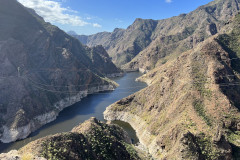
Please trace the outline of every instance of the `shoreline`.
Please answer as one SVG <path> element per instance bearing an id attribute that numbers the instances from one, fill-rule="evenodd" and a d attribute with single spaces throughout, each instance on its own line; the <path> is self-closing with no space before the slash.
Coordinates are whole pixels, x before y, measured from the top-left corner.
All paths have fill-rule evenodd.
<path id="1" fill-rule="evenodd" d="M 104 112 L 104 119 L 108 121 L 113 121 L 117 120 L 125 122 L 130 124 L 135 131 L 137 136 L 139 140 L 140 145 L 141 145 L 150 153 L 152 157 L 155 157 L 158 151 L 161 150 L 157 144 L 154 136 L 144 128 L 148 127 L 147 126 L 143 120 L 138 116 L 133 114 L 121 111 L 111 111 L 111 105 L 107 107 L 107 108 Z"/>
<path id="2" fill-rule="evenodd" d="M 11 128 L 5 125 L 3 127 L 3 133 L 0 139 L 1 143 L 9 143 L 14 142 L 18 140 L 22 140 L 28 137 L 31 133 L 35 131 L 41 127 L 55 120 L 60 112 L 64 109 L 78 102 L 79 102 L 85 97 L 92 94 L 105 91 L 113 91 L 118 86 L 114 86 L 114 84 L 108 84 L 110 85 L 105 85 L 94 87 L 92 87 L 86 90 L 80 92 L 73 96 L 62 99 L 57 102 L 53 105 L 55 109 L 47 113 L 42 114 L 35 117 L 30 121 L 27 125 L 16 128 Z"/>

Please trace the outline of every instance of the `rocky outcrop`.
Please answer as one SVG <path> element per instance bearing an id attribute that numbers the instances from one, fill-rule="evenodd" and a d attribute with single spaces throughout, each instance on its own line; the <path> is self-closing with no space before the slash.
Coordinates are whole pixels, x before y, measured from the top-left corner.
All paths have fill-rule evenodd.
<path id="1" fill-rule="evenodd" d="M 115 66 L 102 47 L 98 47 L 90 48 L 81 44 L 78 40 L 70 36 L 58 28 L 46 22 L 32 10 L 26 8 L 15 0 L 1 0 L 0 5 L 1 15 L 0 20 L 3 25 L 0 26 L 0 105 L 0 140 L 3 142 L 9 142 L 24 138 L 33 131 L 45 124 L 55 119 L 58 114 L 62 109 L 79 101 L 88 94 L 94 93 L 99 91 L 112 90 L 118 85 L 104 76 L 110 75 L 121 75 L 122 71 Z"/>
<path id="2" fill-rule="evenodd" d="M 17 150 L 13 150 L 7 153 L 4 153 L 0 154 L 0 159 L 3 160 L 27 160 L 25 159 L 29 160 L 27 159 L 42 160 L 46 160 L 46 159 L 42 157 L 34 156 L 31 154 L 30 153 L 21 155 Z"/>
<path id="3" fill-rule="evenodd" d="M 199 43 L 203 41 L 207 38 L 218 33 L 231 18 L 239 12 L 239 1 L 233 0 L 216 0 L 206 5 L 200 7 L 189 13 L 162 20 L 141 19 L 139 18 L 135 20 L 133 24 L 126 29 L 116 29 L 112 32 L 103 32 L 88 36 L 74 36 L 77 38 L 83 43 L 89 46 L 102 45 L 113 59 L 113 62 L 124 69 L 136 69 L 141 68 L 146 71 L 152 69 L 157 65 L 161 65 L 163 62 L 158 60 L 170 55 L 179 54 L 184 51 L 194 48 Z"/>
<path id="4" fill-rule="evenodd" d="M 12 151 L 8 153 L 0 154 L 0 156 L 5 158 L 9 157 L 9 160 L 16 160 L 13 158 L 23 159 L 29 157 L 30 159 L 34 157 L 38 159 L 78 159 L 82 160 L 87 159 L 93 160 L 98 159 L 134 160 L 138 159 L 143 159 L 139 153 L 137 148 L 131 144 L 131 140 L 128 135 L 123 129 L 116 125 L 112 124 L 106 124 L 97 120 L 97 119 L 93 117 L 81 124 L 73 128 L 71 132 L 57 134 L 45 137 L 32 142 L 17 151 Z"/>

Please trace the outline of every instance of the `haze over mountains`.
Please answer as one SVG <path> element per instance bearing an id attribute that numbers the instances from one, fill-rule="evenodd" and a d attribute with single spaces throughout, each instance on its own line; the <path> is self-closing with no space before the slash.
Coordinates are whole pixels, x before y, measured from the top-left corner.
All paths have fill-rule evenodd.
<path id="1" fill-rule="evenodd" d="M 0 7 L 0 26 L 0 54 L 1 58 L 0 71 L 4 78 L 0 78 L 0 101 L 2 133 L 0 138 L 4 142 L 13 141 L 26 136 L 33 130 L 54 119 L 60 110 L 78 101 L 89 93 L 105 90 L 111 90 L 118 85 L 104 76 L 121 76 L 121 71 L 112 63 L 111 58 L 116 65 L 124 69 L 146 72 L 143 76 L 136 80 L 148 83 L 148 87 L 109 106 L 104 113 L 104 118 L 109 121 L 119 120 L 127 122 L 135 129 L 140 142 L 139 146 L 132 145 L 127 134 L 120 128 L 113 125 L 103 123 L 93 118 L 81 124 L 68 133 L 63 133 L 49 136 L 31 143 L 19 150 L 0 155 L 4 158 L 15 155 L 22 158 L 26 152 L 33 157 L 71 159 L 159 159 L 224 160 L 239 159 L 240 155 L 240 60 L 240 25 L 239 0 L 216 0 L 189 13 L 163 20 L 152 20 L 136 19 L 134 23 L 126 29 L 115 29 L 113 33 L 104 32 L 89 36 L 74 36 L 89 47 L 82 45 L 78 40 L 68 35 L 56 27 L 46 23 L 31 10 L 25 8 L 14 0 L 2 0 Z"/>

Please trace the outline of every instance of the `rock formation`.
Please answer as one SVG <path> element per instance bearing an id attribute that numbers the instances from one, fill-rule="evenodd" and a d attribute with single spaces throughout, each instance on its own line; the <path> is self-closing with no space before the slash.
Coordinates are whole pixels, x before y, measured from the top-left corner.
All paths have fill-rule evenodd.
<path id="1" fill-rule="evenodd" d="M 115 83 L 104 77 L 109 76 L 120 75 L 121 71 L 113 64 L 103 48 L 99 47 L 90 48 L 81 44 L 78 40 L 70 36 L 58 28 L 46 22 L 32 10 L 24 7 L 15 0 L 1 0 L 0 3 L 0 61 L 0 140 L 3 142 L 9 142 L 24 138 L 33 131 L 45 124 L 55 119 L 58 114 L 62 109 L 79 101 L 84 97 L 91 93 L 108 90 L 112 90 L 116 87 Z"/>
<path id="2" fill-rule="evenodd" d="M 163 20 L 148 20 L 138 19 L 126 29 L 115 29 L 113 33 L 104 32 L 89 36 L 77 36 L 78 39 L 90 47 L 83 46 L 75 39 L 53 26 L 44 22 L 41 18 L 12 0 L 1 0 L 6 8 L 12 7 L 15 12 L 5 9 L 0 4 L 0 11 L 4 11 L 0 18 L 4 22 L 0 27 L 0 31 L 3 35 L 0 42 L 0 74 L 7 78 L 0 78 L 0 113 L 2 128 L 1 133 L 2 141 L 9 141 L 26 135 L 32 130 L 52 120 L 61 109 L 74 103 L 91 92 L 113 89 L 117 84 L 102 76 L 117 75 L 113 72 L 122 73 L 111 62 L 105 48 L 116 64 L 126 69 L 138 69 L 146 74 L 136 80 L 148 83 L 148 87 L 121 100 L 109 106 L 104 113 L 104 118 L 109 121 L 118 120 L 130 123 L 135 130 L 140 142 L 155 159 L 201 159 L 214 159 L 225 160 L 236 159 L 240 157 L 240 47 L 240 27 L 239 0 L 216 0 L 189 13 Z M 129 138 L 122 129 L 114 125 L 105 124 L 93 118 L 76 127 L 70 133 L 61 133 L 34 141 L 17 151 L 9 152 L 21 157 L 25 154 L 38 158 L 57 159 L 149 159 L 148 154 L 142 153 L 135 147 L 130 144 Z M 9 153 L 0 156 L 10 157 Z M 11 18 L 4 18 L 7 14 Z M 13 18 L 16 22 L 12 26 Z"/>
<path id="3" fill-rule="evenodd" d="M 125 69 L 142 69 L 142 71 L 147 71 L 162 63 L 157 60 L 171 54 L 179 54 L 184 51 L 194 48 L 198 43 L 203 41 L 207 38 L 218 33 L 231 18 L 239 12 L 239 0 L 216 0 L 206 5 L 200 7 L 189 13 L 162 20 L 141 19 L 139 18 L 135 20 L 133 24 L 126 29 L 116 29 L 112 32 L 103 32 L 88 36 L 76 36 L 80 41 L 89 46 L 102 45 L 113 59 L 113 62 Z"/>
<path id="4" fill-rule="evenodd" d="M 148 82 L 149 86 L 146 88 L 128 97 L 123 99 L 108 107 L 104 114 L 105 120 L 121 120 L 130 123 L 136 131 L 140 141 L 143 144 L 148 148 L 150 153 L 157 159 L 231 159 L 239 157 L 240 149 L 240 140 L 239 129 L 240 121 L 239 102 L 240 98 L 239 75 L 239 55 L 240 15 L 237 15 L 232 23 L 226 26 L 228 33 L 213 36 L 203 42 L 198 44 L 195 48 L 182 53 L 178 56 L 172 57 L 165 63 L 155 68 L 137 80 Z"/>
<path id="5" fill-rule="evenodd" d="M 35 157 L 45 159 L 60 159 L 64 160 L 73 159 L 83 160 L 87 159 L 92 160 L 111 159 L 120 160 L 137 160 L 147 158 L 142 156 L 141 158 L 140 151 L 131 144 L 131 141 L 127 134 L 123 129 L 116 125 L 112 124 L 106 124 L 101 122 L 94 118 L 92 118 L 77 126 L 70 132 L 64 133 L 48 136 L 32 142 L 17 151 L 13 151 L 4 154 L 0 154 L 0 158 L 9 157 L 15 155 L 20 158 L 29 157 L 30 159 Z"/>

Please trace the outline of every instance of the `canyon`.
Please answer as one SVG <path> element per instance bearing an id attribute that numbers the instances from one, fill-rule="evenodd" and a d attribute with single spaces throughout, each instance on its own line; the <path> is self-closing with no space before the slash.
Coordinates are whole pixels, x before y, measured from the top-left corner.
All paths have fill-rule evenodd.
<path id="1" fill-rule="evenodd" d="M 75 127 L 72 131 L 48 136 L 30 143 L 16 151 L 0 155 L 7 157 L 14 153 L 21 158 L 27 155 L 38 158 L 85 159 L 191 159 L 217 159 L 221 160 L 238 159 L 240 155 L 240 90 L 239 86 L 240 78 L 240 29 L 239 0 L 215 0 L 189 13 L 162 20 L 137 19 L 126 29 L 117 28 L 112 32 L 103 32 L 88 36 L 75 34 L 70 36 L 51 24 L 46 23 L 33 11 L 25 8 L 13 0 L 2 0 L 6 8 L 13 8 L 18 14 L 20 20 L 17 24 L 20 31 L 2 27 L 4 37 L 0 37 L 1 42 L 0 53 L 2 63 L 0 63 L 0 74 L 6 76 L 6 79 L 0 79 L 0 99 L 4 100 L 0 102 L 1 118 L 1 135 L 2 141 L 8 142 L 23 138 L 40 126 L 53 120 L 62 109 L 79 101 L 89 94 L 101 91 L 113 90 L 119 85 L 106 77 L 122 76 L 124 71 L 139 71 L 145 74 L 136 80 L 147 83 L 147 87 L 122 99 L 117 101 L 106 108 L 104 115 L 106 122 L 100 122 L 95 118 L 91 118 Z M 136 132 L 140 143 L 133 146 L 127 133 L 118 126 L 111 123 L 116 120 L 128 122 Z M 3 8 L 1 4 L 0 11 L 4 13 L 0 16 L 7 25 L 11 26 L 12 20 L 10 15 L 15 14 Z M 30 28 L 24 28 L 22 16 Z M 67 141 L 67 146 L 61 146 Z M 26 33 L 32 34 L 28 37 Z M 22 30 L 26 32 L 22 35 Z M 16 115 L 9 119 L 12 115 Z"/>

